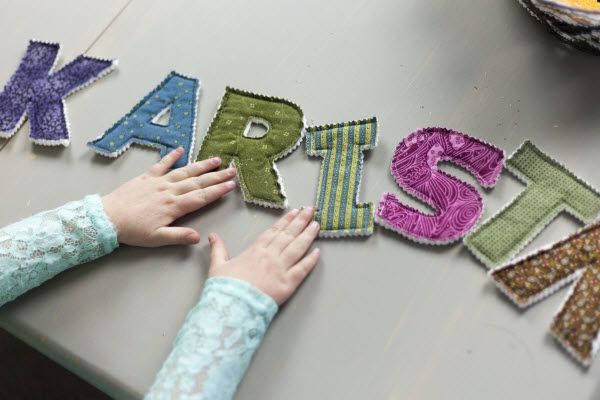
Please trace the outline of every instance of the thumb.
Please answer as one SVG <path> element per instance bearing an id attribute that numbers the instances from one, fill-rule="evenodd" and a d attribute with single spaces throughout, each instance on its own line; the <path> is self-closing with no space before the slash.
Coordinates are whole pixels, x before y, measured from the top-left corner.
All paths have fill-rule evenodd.
<path id="1" fill-rule="evenodd" d="M 184 227 L 175 227 L 165 226 L 167 227 L 162 227 L 156 230 L 153 236 L 153 246 L 178 245 L 189 245 L 198 243 L 200 239 L 200 234 L 193 229 Z"/>
<path id="2" fill-rule="evenodd" d="M 219 235 L 215 233 L 211 233 L 208 237 L 209 242 L 211 247 L 211 268 L 213 268 L 228 261 L 229 259 L 225 244 L 223 240 Z"/>

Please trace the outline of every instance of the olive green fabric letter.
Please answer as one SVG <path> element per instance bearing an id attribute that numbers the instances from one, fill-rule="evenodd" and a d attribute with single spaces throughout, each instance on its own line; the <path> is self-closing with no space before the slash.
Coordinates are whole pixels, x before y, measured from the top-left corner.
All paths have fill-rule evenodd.
<path id="1" fill-rule="evenodd" d="M 549 223 L 561 212 L 566 211 L 584 223 L 590 223 L 600 214 L 600 194 L 594 189 L 550 157 L 545 154 L 530 142 L 526 141 L 505 164 L 508 170 L 527 184 L 527 188 L 504 209 L 492 217 L 464 239 L 465 245 L 488 267 L 498 266 L 513 257 Z"/>
<path id="2" fill-rule="evenodd" d="M 304 127 L 303 112 L 298 106 L 286 100 L 251 93 L 227 87 L 218 110 L 208 130 L 196 160 L 201 160 L 216 156 L 222 159 L 221 170 L 233 163 L 237 169 L 241 188 L 245 201 L 269 207 L 283 208 L 287 206 L 287 202 L 279 174 L 275 165 L 275 161 L 291 152 L 300 144 Z M 262 126 L 267 133 L 259 137 L 250 135 L 252 127 L 257 125 Z"/>

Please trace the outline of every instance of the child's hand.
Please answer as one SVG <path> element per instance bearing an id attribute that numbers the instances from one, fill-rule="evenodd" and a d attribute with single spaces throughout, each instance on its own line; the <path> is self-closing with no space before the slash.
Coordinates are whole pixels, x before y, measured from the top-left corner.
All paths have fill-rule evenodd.
<path id="1" fill-rule="evenodd" d="M 170 169 L 183 153 L 183 149 L 179 148 L 170 153 L 145 173 L 127 182 L 102 198 L 105 211 L 116 229 L 118 242 L 134 246 L 153 247 L 178 244 L 182 245 L 199 243 L 200 238 L 199 233 L 190 228 L 168 226 L 175 220 L 221 198 L 235 188 L 235 183 L 230 180 L 236 176 L 236 169 L 230 168 L 216 172 L 210 172 L 221 164 L 221 160 L 217 158 L 196 162 L 172 171 Z"/>
<path id="2" fill-rule="evenodd" d="M 307 208 L 301 211 L 292 210 L 284 216 L 272 227 L 259 236 L 255 243 L 238 256 L 229 260 L 223 240 L 216 233 L 211 233 L 208 237 L 211 247 L 211 264 L 208 276 L 214 277 L 218 276 L 233 278 L 247 282 L 271 297 L 280 305 L 287 300 L 316 265 L 320 255 L 319 249 L 315 249 L 306 256 L 304 255 L 319 233 L 319 223 L 311 222 L 315 209 Z"/>

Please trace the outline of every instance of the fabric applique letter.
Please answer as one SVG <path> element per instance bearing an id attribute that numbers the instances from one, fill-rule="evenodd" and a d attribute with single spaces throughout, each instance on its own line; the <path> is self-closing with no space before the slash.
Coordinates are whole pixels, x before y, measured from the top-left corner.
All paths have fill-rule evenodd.
<path id="1" fill-rule="evenodd" d="M 400 202 L 393 193 L 383 193 L 376 214 L 376 222 L 403 235 L 416 242 L 432 244 L 447 244 L 455 241 L 467 234 L 480 218 L 483 210 L 483 200 L 475 187 L 438 169 L 437 164 L 441 161 L 450 161 L 468 170 L 484 188 L 494 186 L 503 167 L 504 153 L 501 149 L 459 132 L 443 128 L 427 128 L 412 133 L 399 144 L 394 153 L 391 165 L 391 173 L 400 187 L 435 208 L 435 215 L 428 215 Z"/>
<path id="2" fill-rule="evenodd" d="M 283 208 L 288 205 L 282 182 L 274 162 L 296 149 L 303 137 L 304 125 L 303 112 L 297 105 L 286 100 L 247 92 L 227 87 L 218 109 L 204 139 L 196 160 L 201 160 L 216 156 L 222 159 L 221 170 L 233 163 L 237 169 L 240 185 L 245 201 L 268 207 Z M 252 129 L 257 126 L 267 131 L 262 136 L 252 135 Z"/>
<path id="3" fill-rule="evenodd" d="M 320 223 L 320 237 L 336 237 L 362 235 L 371 235 L 373 231 L 373 203 L 358 203 L 358 199 L 363 163 L 363 151 L 373 149 L 377 143 L 377 121 L 375 117 L 367 120 L 355 121 L 307 128 L 306 148 L 308 156 L 319 156 L 323 158 L 320 171 L 316 205 L 315 220 Z"/>
<path id="4" fill-rule="evenodd" d="M 80 55 L 58 71 L 52 72 L 59 55 L 60 45 L 56 43 L 49 43 L 31 40 L 17 70 L 12 76 L 0 94 L 0 137 L 9 138 L 16 133 L 27 117 L 30 121 L 30 139 L 34 144 L 68 146 L 70 142 L 70 134 L 64 98 L 76 91 L 90 84 L 97 79 L 110 72 L 116 65 L 116 61 L 94 58 Z"/>
<path id="5" fill-rule="evenodd" d="M 496 284 L 514 303 L 523 308 L 543 299 L 571 282 L 576 281 L 562 306 L 554 318 L 550 328 L 552 333 L 571 355 L 584 365 L 589 366 L 598 348 L 600 337 L 600 224 L 596 223 L 585 228 L 548 248 L 535 253 L 520 260 L 492 271 L 490 275 Z"/>
<path id="6" fill-rule="evenodd" d="M 195 135 L 195 126 L 198 94 L 200 89 L 200 83 L 198 79 L 187 77 L 173 71 L 152 91 L 147 95 L 124 117 L 116 123 L 100 137 L 88 143 L 89 147 L 99 154 L 109 157 L 117 157 L 127 150 L 134 143 L 160 149 L 160 156 L 164 157 L 169 152 L 179 147 L 183 147 L 185 155 L 179 159 L 173 168 L 182 167 L 191 161 Z M 168 122 L 160 121 L 164 117 L 168 117 Z"/>
<path id="7" fill-rule="evenodd" d="M 482 224 L 471 234 L 464 238 L 464 242 L 474 255 L 488 267 L 494 267 L 506 262 L 521 250 L 549 223 L 563 211 L 568 212 L 584 223 L 590 223 L 600 212 L 600 194 L 589 185 L 540 150 L 529 141 L 525 141 L 522 145 L 506 162 L 506 168 L 527 185 L 526 189 L 522 192 L 505 208 Z"/>

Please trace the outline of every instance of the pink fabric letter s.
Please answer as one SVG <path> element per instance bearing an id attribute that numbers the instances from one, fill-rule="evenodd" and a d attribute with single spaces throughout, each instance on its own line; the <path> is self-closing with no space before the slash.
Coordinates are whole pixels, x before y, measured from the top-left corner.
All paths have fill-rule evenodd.
<path id="1" fill-rule="evenodd" d="M 391 166 L 391 173 L 400 187 L 435 208 L 435 215 L 428 215 L 400 202 L 394 194 L 388 192 L 383 194 L 376 213 L 377 222 L 415 241 L 433 244 L 446 244 L 457 240 L 466 235 L 477 222 L 483 212 L 483 201 L 476 188 L 438 169 L 437 164 L 441 161 L 449 161 L 465 168 L 474 175 L 482 186 L 489 187 L 495 185 L 503 166 L 505 156 L 501 149 L 459 132 L 443 128 L 427 128 L 412 133 L 399 144 L 394 153 Z"/>

